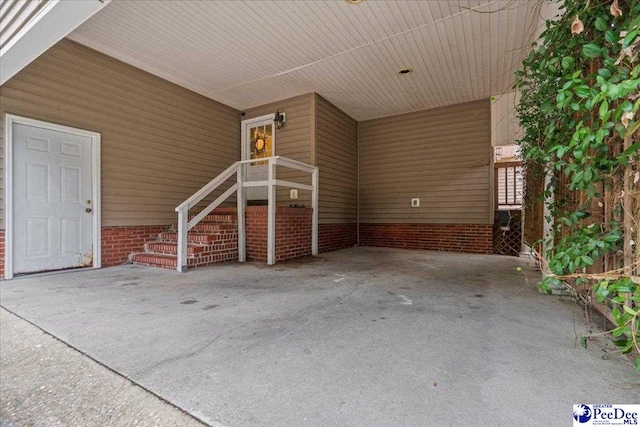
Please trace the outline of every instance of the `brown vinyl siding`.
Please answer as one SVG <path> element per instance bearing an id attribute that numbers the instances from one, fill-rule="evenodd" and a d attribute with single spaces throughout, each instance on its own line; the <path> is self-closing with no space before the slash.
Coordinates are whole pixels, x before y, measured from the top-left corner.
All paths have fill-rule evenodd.
<path id="1" fill-rule="evenodd" d="M 362 122 L 359 126 L 360 223 L 458 223 L 491 224 L 490 208 L 491 203 L 490 186 L 491 152 L 490 105 L 488 99 Z M 410 198 L 420 198 L 420 208 L 410 208 Z"/>
<path id="2" fill-rule="evenodd" d="M 319 223 L 355 223 L 357 219 L 357 141 L 358 135 L 357 122 L 345 113 L 320 96 L 317 96 L 316 113 L 316 153 L 320 176 L 319 205 Z"/>
<path id="3" fill-rule="evenodd" d="M 285 157 L 311 164 L 312 160 L 313 134 L 312 106 L 315 98 L 315 94 L 306 94 L 246 110 L 241 120 L 245 120 L 274 113 L 278 111 L 286 113 L 286 124 L 280 129 L 276 129 L 275 155 Z M 289 194 L 289 189 L 284 187 L 278 187 L 277 194 L 278 205 L 289 206 L 289 204 L 301 204 L 310 207 L 310 191 L 299 190 L 299 199 L 291 200 Z M 289 168 L 279 167 L 277 171 L 277 178 L 305 184 L 311 184 L 310 174 L 293 170 Z"/>
<path id="4" fill-rule="evenodd" d="M 523 130 L 520 125 L 517 117 L 516 106 L 520 100 L 520 92 L 509 92 L 498 96 L 491 104 L 491 118 L 492 140 L 492 146 L 496 147 L 500 146 L 516 144 L 516 141 L 523 136 Z"/>
<path id="5" fill-rule="evenodd" d="M 276 155 L 320 166 L 320 222 L 324 224 L 348 224 L 357 222 L 358 167 L 360 191 L 360 223 L 461 223 L 490 224 L 490 193 L 491 125 L 489 100 L 479 101 L 358 123 L 325 99 L 315 94 L 307 94 L 247 110 L 243 117 L 235 110 L 71 41 L 64 39 L 15 76 L 0 88 L 0 112 L 18 115 L 98 132 L 102 135 L 102 198 L 103 226 L 163 225 L 176 222 L 173 208 L 240 157 L 240 121 L 280 111 L 287 114 L 286 126 L 276 132 Z M 299 204 L 310 206 L 310 192 L 301 191 L 299 200 L 289 200 L 289 189 L 279 188 L 278 196 L 279 205 Z M 282 179 L 310 183 L 310 175 L 280 168 L 277 176 Z M 411 197 L 421 198 L 421 208 L 410 208 Z"/>
<path id="6" fill-rule="evenodd" d="M 106 226 L 171 224 L 176 220 L 175 207 L 240 157 L 240 115 L 238 111 L 147 73 L 69 40 L 63 40 L 11 79 L 0 88 L 0 112 L 13 114 L 101 133 L 102 151 L 102 224 Z"/>

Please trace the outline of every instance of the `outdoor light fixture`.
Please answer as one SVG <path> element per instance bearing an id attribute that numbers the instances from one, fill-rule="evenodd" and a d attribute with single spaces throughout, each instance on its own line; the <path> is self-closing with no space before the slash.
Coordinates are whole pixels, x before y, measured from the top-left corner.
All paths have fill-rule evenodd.
<path id="1" fill-rule="evenodd" d="M 284 125 L 286 120 L 286 116 L 285 113 L 280 113 L 278 110 L 275 114 L 274 118 L 275 128 L 277 129 L 281 129 Z"/>
<path id="2" fill-rule="evenodd" d="M 362 3 L 363 0 L 345 0 L 348 4 L 355 5 Z"/>

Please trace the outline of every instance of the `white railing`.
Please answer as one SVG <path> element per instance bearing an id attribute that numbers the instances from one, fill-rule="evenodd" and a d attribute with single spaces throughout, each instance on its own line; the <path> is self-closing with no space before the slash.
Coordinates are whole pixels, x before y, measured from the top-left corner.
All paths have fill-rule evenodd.
<path id="1" fill-rule="evenodd" d="M 187 234 L 191 229 L 235 192 L 237 193 L 238 238 L 238 259 L 241 263 L 246 261 L 246 240 L 245 219 L 246 197 L 245 187 L 268 187 L 268 204 L 267 265 L 275 264 L 276 187 L 279 186 L 311 191 L 312 195 L 312 255 L 317 255 L 318 251 L 318 168 L 298 161 L 278 156 L 268 158 L 240 161 L 236 162 L 174 209 L 178 214 L 177 272 L 187 272 Z M 189 221 L 189 210 L 195 206 L 222 184 L 231 178 L 235 173 L 237 182 L 195 216 Z M 310 173 L 312 178 L 312 185 L 276 179 L 276 166 L 282 166 L 305 172 Z M 259 181 L 247 181 L 247 168 L 251 163 L 268 162 L 268 179 Z"/>

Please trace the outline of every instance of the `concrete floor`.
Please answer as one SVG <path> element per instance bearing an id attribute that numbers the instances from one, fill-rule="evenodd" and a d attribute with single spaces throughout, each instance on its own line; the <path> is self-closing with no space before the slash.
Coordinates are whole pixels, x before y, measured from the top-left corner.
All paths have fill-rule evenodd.
<path id="1" fill-rule="evenodd" d="M 5 310 L 0 308 L 0 427 L 38 426 L 119 427 L 131 426 L 148 427 L 204 427 L 202 423 L 117 374 Z"/>
<path id="2" fill-rule="evenodd" d="M 181 275 L 171 271 L 133 266 L 18 279 L 0 284 L 2 305 L 203 420 L 231 426 L 409 426 L 480 425 L 561 426 L 572 422 L 572 403 L 632 403 L 640 401 L 639 378 L 629 360 L 618 355 L 607 340 L 591 340 L 588 350 L 576 345 L 576 335 L 585 331 L 582 313 L 570 300 L 539 294 L 534 286 L 539 275 L 517 258 L 368 248 L 355 248 L 322 255 L 322 259 L 267 267 L 259 264 L 231 264 L 199 269 Z"/>

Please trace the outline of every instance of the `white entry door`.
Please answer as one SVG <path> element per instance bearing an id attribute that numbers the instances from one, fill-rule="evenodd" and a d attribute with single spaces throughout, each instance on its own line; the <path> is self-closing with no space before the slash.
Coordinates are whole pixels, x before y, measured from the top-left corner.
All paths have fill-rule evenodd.
<path id="1" fill-rule="evenodd" d="M 28 273 L 94 266 L 94 236 L 96 224 L 94 217 L 96 213 L 92 178 L 95 141 L 93 137 L 16 122 L 11 123 L 12 155 L 12 200 L 9 205 L 11 209 L 12 237 L 12 274 Z"/>
<path id="2" fill-rule="evenodd" d="M 275 146 L 274 115 L 271 114 L 242 122 L 242 134 L 243 138 L 242 157 L 243 160 L 249 160 L 265 158 L 275 156 Z M 268 166 L 266 161 L 264 162 L 257 162 L 248 166 L 246 179 L 249 181 L 260 181 L 268 179 Z M 267 200 L 268 196 L 268 187 L 249 187 L 247 190 L 247 200 Z"/>

